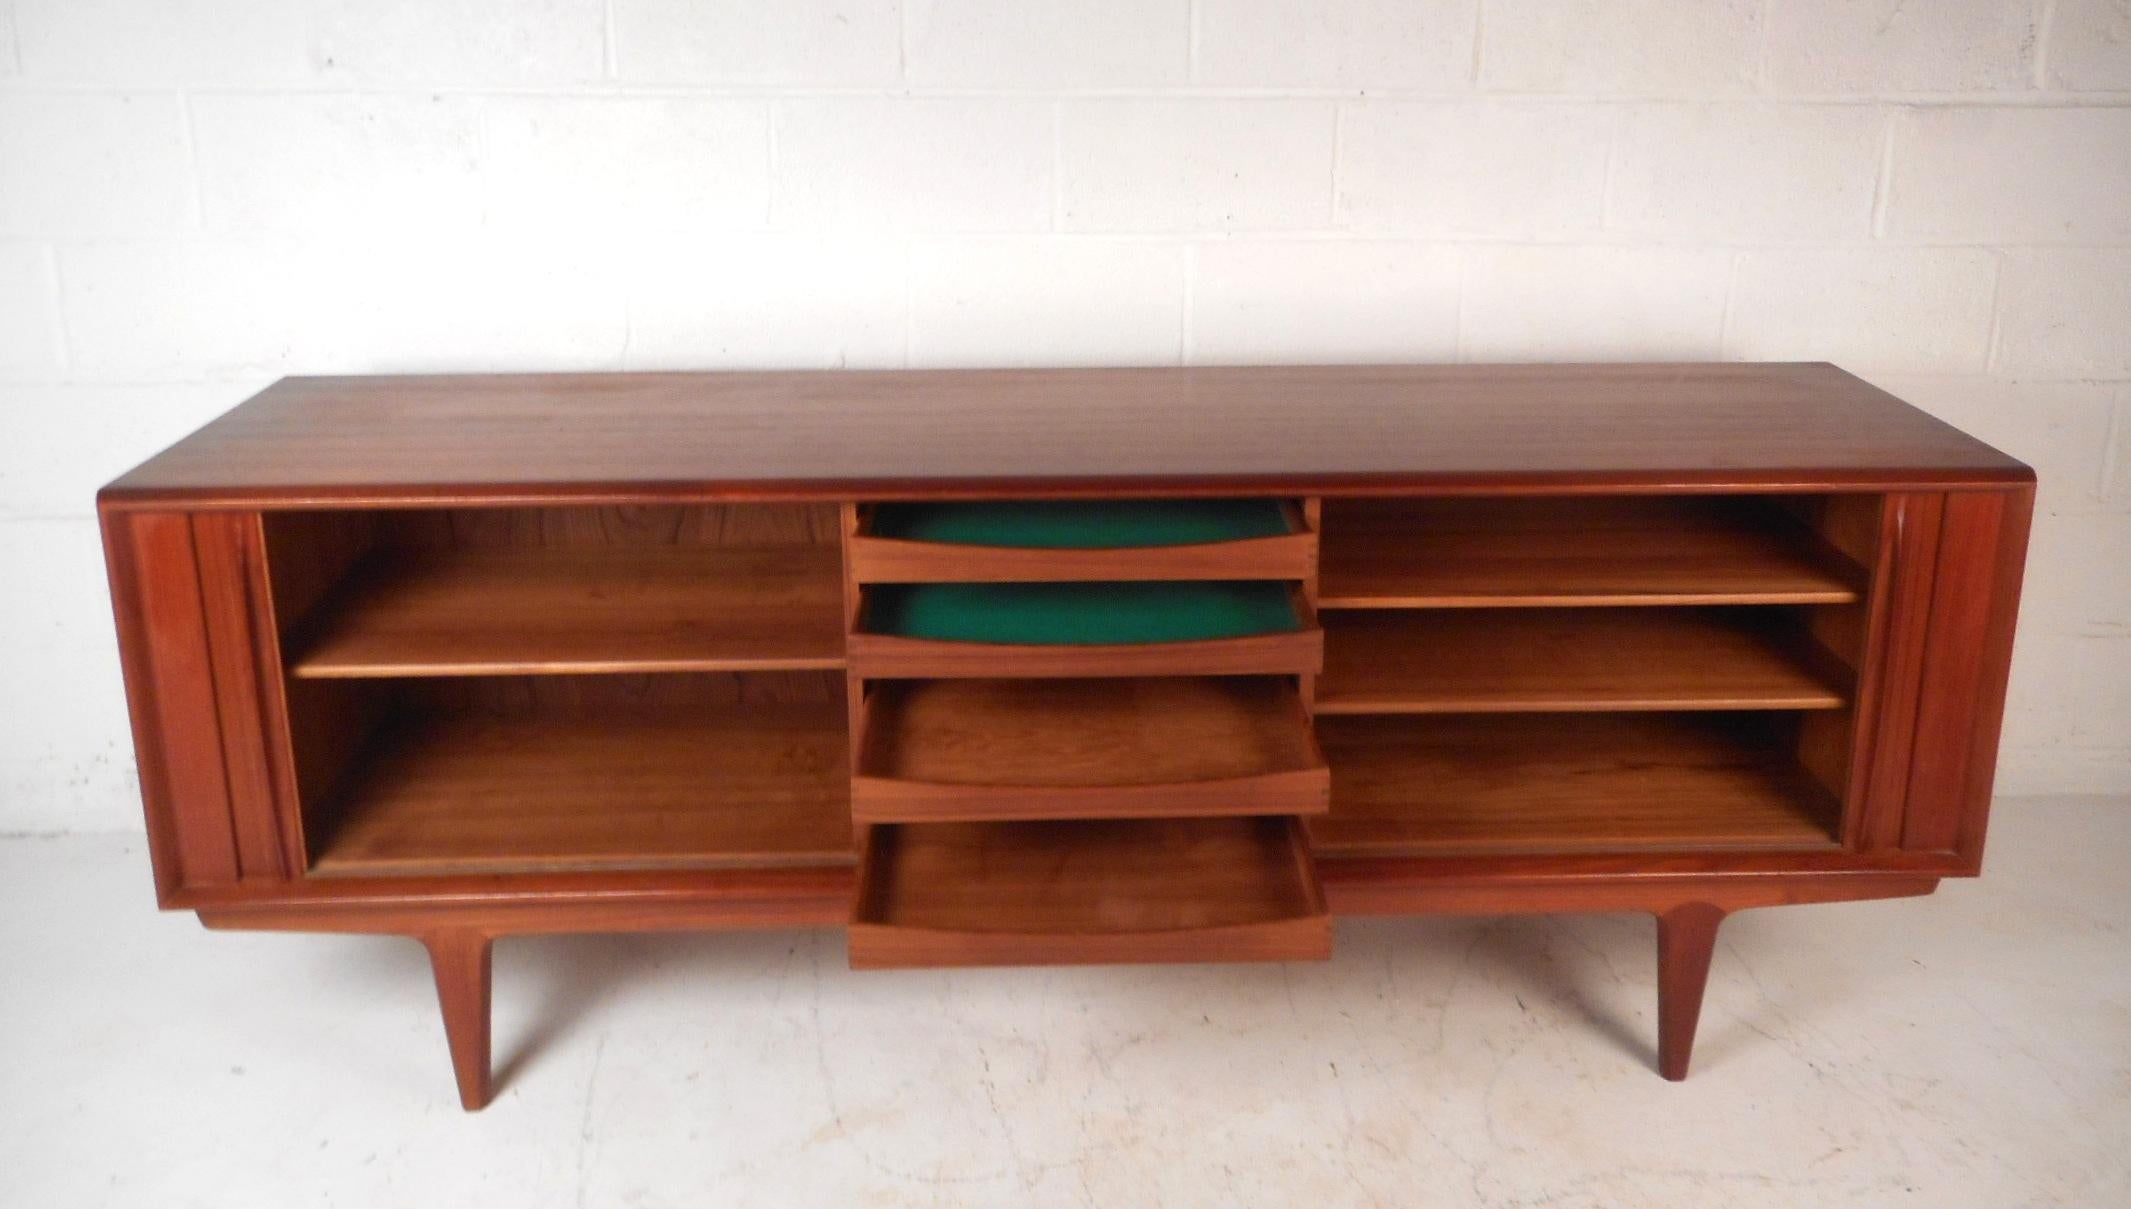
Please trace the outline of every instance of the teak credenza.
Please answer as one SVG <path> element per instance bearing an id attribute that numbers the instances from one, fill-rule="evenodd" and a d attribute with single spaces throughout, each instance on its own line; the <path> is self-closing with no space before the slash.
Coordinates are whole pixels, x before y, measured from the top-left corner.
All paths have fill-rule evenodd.
<path id="1" fill-rule="evenodd" d="M 1639 911 L 1657 917 L 1661 1072 L 1683 1078 L 1719 921 L 1744 907 L 1916 895 L 1979 869 L 2034 481 L 2030 469 L 1828 364 L 1739 364 L 663 374 L 285 379 L 104 489 L 99 500 L 159 899 L 215 927 L 407 934 L 429 948 L 463 1104 L 486 1103 L 491 940 L 516 933 L 846 925 L 856 966 L 1325 959 L 1335 914 Z"/>

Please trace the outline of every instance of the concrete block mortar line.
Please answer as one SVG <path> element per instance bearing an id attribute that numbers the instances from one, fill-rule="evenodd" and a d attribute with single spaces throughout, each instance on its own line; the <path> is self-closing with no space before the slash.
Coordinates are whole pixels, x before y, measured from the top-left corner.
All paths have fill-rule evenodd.
<path id="1" fill-rule="evenodd" d="M 2057 9 L 2057 0 L 2042 0 L 2036 19 L 2034 52 L 2032 61 L 2031 84 L 2034 89 L 2041 90 L 2047 88 L 2048 72 L 2048 57 L 2051 39 L 2051 32 L 2055 22 Z"/>
<path id="2" fill-rule="evenodd" d="M 1051 205 L 1051 230 L 1054 234 L 1063 232 L 1065 158 L 1064 149 L 1064 102 L 1055 100 L 1051 107 L 1051 178 L 1050 183 Z"/>
<path id="3" fill-rule="evenodd" d="M 601 55 L 604 81 L 616 81 L 619 76 L 614 0 L 603 0 L 602 13 L 602 40 Z"/>
<path id="4" fill-rule="evenodd" d="M 765 181 L 763 222 L 765 229 L 776 230 L 776 211 L 779 122 L 781 107 L 776 101 L 765 102 Z"/>
<path id="5" fill-rule="evenodd" d="M 1200 0 L 1187 0 L 1187 64 L 1186 80 L 1191 84 L 1197 84 L 1200 77 L 1200 30 L 1201 8 Z"/>
<path id="6" fill-rule="evenodd" d="M 1454 251 L 1454 262 L 1451 279 L 1458 283 L 1454 309 L 1452 349 L 1454 360 L 1461 363 L 1469 361 L 1470 355 L 1467 339 L 1467 305 L 1470 292 L 1467 277 L 1470 267 L 1470 257 L 1467 249 L 1459 248 Z"/>
<path id="7" fill-rule="evenodd" d="M 1889 110 L 1882 129 L 1881 151 L 1875 179 L 1871 216 L 1871 233 L 1874 240 L 1883 240 L 1887 232 L 1889 197 L 1891 191 L 1896 133 L 1904 109 L 1896 107 Z"/>
<path id="8" fill-rule="evenodd" d="M 2131 469 L 2124 464 L 2124 446 L 2131 443 L 2131 384 L 2123 384 L 2118 387 L 2112 408 L 2103 453 L 2100 493 L 2104 500 L 2115 500 L 2119 483 Z M 2131 498 L 2126 498 L 2122 510 L 2131 511 Z"/>
<path id="9" fill-rule="evenodd" d="M 1346 154 L 1345 146 L 1347 119 L 1349 107 L 1344 101 L 1333 104 L 1332 148 L 1329 171 L 1330 179 L 1327 222 L 1329 227 L 1336 230 L 1344 227 L 1341 215 L 1341 201 L 1342 169 Z"/>
<path id="10" fill-rule="evenodd" d="M 911 35 L 909 5 L 908 0 L 897 0 L 897 56 L 896 79 L 899 84 L 907 87 L 909 75 L 908 68 L 910 56 Z"/>
<path id="11" fill-rule="evenodd" d="M 1758 27 L 1756 33 L 1755 60 L 1752 82 L 1754 94 L 1765 95 L 1769 92 L 1768 67 L 1771 21 L 1776 0 L 1762 0 L 1757 15 Z"/>
<path id="12" fill-rule="evenodd" d="M 2006 272 L 2005 264 L 2006 256 L 2002 250 L 1993 250 L 1993 274 L 1989 307 L 1990 321 L 1984 359 L 1984 374 L 1993 376 L 1999 368 L 2002 319 L 2002 302 Z"/>
<path id="13" fill-rule="evenodd" d="M 1744 254 L 1736 249 L 1732 249 L 1727 267 L 1727 278 L 1723 301 L 1720 310 L 1717 350 L 1720 358 L 1728 357 L 1731 321 L 1738 288 L 1740 262 Z"/>
<path id="14" fill-rule="evenodd" d="M 1478 92 L 1482 61 L 1482 53 L 1485 19 L 1486 0 L 1475 0 L 1472 33 L 1472 49 L 1467 71 L 1467 81 L 1470 88 Z"/>
<path id="15" fill-rule="evenodd" d="M 1202 242 L 1186 242 L 1180 250 L 1182 254 L 1182 280 L 1180 284 L 1180 328 L 1178 348 L 1179 363 L 1183 365 L 1195 364 L 1194 317 L 1197 280 Z"/>
<path id="16" fill-rule="evenodd" d="M 67 333 L 67 312 L 58 246 L 45 241 L 42 245 L 42 257 L 47 288 L 52 308 L 52 347 L 58 381 L 64 382 L 72 378 L 72 349 Z"/>

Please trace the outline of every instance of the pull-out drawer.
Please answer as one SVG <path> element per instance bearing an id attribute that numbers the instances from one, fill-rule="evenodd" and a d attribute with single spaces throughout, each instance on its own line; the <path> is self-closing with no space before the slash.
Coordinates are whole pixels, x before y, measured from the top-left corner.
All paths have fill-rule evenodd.
<path id="1" fill-rule="evenodd" d="M 1225 498 L 1154 500 L 1015 500 L 880 504 L 861 507 L 849 545 L 850 575 L 859 583 L 1215 579 L 1304 579 L 1312 573 L 1317 546 L 1299 503 L 1281 498 Z"/>
<path id="2" fill-rule="evenodd" d="M 852 813 L 860 823 L 1321 813 L 1328 809 L 1329 773 L 1292 679 L 1284 677 L 1172 677 L 1119 679 L 964 679 L 879 682 L 866 698 Z"/>
<path id="3" fill-rule="evenodd" d="M 849 937 L 851 964 L 859 968 L 986 965 L 1318 960 L 1331 955 L 1330 919 L 1298 823 L 1290 818 L 916 824 L 876 827 L 870 832 Z"/>
<path id="4" fill-rule="evenodd" d="M 852 672 L 865 677 L 1024 677 L 1303 674 L 1318 672 L 1323 663 L 1323 633 L 1312 606 L 1296 585 L 1271 581 L 1102 582 L 1066 583 L 936 583 L 875 585 L 863 589 L 857 624 L 846 645 Z"/>

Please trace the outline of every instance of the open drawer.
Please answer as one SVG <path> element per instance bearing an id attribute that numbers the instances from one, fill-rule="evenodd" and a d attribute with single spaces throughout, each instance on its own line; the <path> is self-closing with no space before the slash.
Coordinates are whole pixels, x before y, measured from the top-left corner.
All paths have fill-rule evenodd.
<path id="1" fill-rule="evenodd" d="M 859 583 L 1212 579 L 1302 579 L 1311 575 L 1318 541 L 1297 501 L 1271 498 L 1147 500 L 1011 500 L 889 503 L 861 506 L 849 544 L 851 577 Z"/>
<path id="2" fill-rule="evenodd" d="M 1102 679 L 958 679 L 878 682 L 865 700 L 857 773 L 852 784 L 852 816 L 861 823 L 1322 813 L 1328 808 L 1329 774 L 1292 678 L 1265 676 Z"/>
<path id="3" fill-rule="evenodd" d="M 1298 822 L 1292 818 L 1219 819 L 917 824 L 871 828 L 849 934 L 850 964 L 858 968 L 986 965 L 1318 960 L 1331 954 L 1330 920 Z"/>
<path id="4" fill-rule="evenodd" d="M 862 588 L 856 625 L 846 642 L 851 671 L 865 677 L 1031 677 L 1303 674 L 1322 669 L 1323 632 L 1308 599 L 1295 584 L 1270 581 L 889 583 Z"/>

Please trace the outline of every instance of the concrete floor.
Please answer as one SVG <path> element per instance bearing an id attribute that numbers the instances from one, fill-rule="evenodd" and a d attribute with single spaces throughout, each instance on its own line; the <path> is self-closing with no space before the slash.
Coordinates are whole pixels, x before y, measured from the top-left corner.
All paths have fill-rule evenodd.
<path id="1" fill-rule="evenodd" d="M 1934 898 L 1746 913 L 1725 925 L 1691 1080 L 1667 1086 L 1652 1071 L 1652 923 L 1637 917 L 1368 921 L 1343 924 L 1330 965 L 851 974 L 837 933 L 528 939 L 497 948 L 498 1102 L 478 1116 L 457 1110 L 425 963 L 411 941 L 205 933 L 189 917 L 154 914 L 139 842 L 113 838 L 0 841 L 0 1206 L 78 1206 L 767 1206 L 1071 1205 L 1532 1206 L 2125 1206 L 2131 1192 L 2131 799 L 2000 802 L 1987 878 L 1945 885 Z"/>

